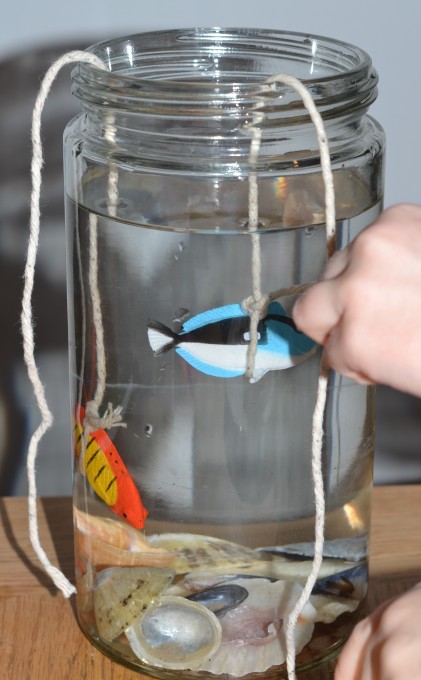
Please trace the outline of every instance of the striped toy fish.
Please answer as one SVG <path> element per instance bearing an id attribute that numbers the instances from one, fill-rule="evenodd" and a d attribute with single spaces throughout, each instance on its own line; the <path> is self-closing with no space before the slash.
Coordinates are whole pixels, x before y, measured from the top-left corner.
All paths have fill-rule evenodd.
<path id="1" fill-rule="evenodd" d="M 174 348 L 176 352 L 192 366 L 198 370 L 209 375 L 226 378 L 244 375 L 246 371 L 247 348 L 250 341 L 249 328 L 251 319 L 239 304 L 231 304 L 198 314 L 184 323 L 180 333 L 176 333 L 158 321 L 149 321 L 147 325 L 148 340 L 155 356 L 159 356 Z M 297 330 L 294 323 L 279 303 L 274 302 L 269 305 L 267 316 L 258 324 L 258 341 L 252 382 L 256 382 L 269 371 L 285 369 L 301 363 L 316 351 L 316 343 L 305 335 Z"/>
<path id="2" fill-rule="evenodd" d="M 82 469 L 95 493 L 109 506 L 111 510 L 135 528 L 140 529 L 144 527 L 147 511 L 143 505 L 136 486 L 109 436 L 104 429 L 100 429 L 84 437 L 83 419 L 86 411 L 82 406 L 77 405 L 74 429 L 75 455 L 79 459 L 82 455 Z"/>

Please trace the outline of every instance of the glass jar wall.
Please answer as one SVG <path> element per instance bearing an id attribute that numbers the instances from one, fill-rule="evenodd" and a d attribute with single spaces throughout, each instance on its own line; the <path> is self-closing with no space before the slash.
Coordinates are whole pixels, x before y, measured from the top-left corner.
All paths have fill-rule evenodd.
<path id="1" fill-rule="evenodd" d="M 75 460 L 74 501 L 78 615 L 82 629 L 99 649 L 132 668 L 162 678 L 235 677 L 286 678 L 282 622 L 299 595 L 313 563 L 314 505 L 311 471 L 311 427 L 322 350 L 297 330 L 290 319 L 294 296 L 274 300 L 259 325 L 253 376 L 245 376 L 250 318 L 241 303 L 253 292 L 252 237 L 248 224 L 249 178 L 255 172 L 259 193 L 259 237 L 262 292 L 268 293 L 318 279 L 326 260 L 324 189 L 315 130 L 296 92 L 279 84 L 271 94 L 262 88 L 267 77 L 284 71 L 306 83 L 324 120 L 330 148 L 337 207 L 337 245 L 342 248 L 379 213 L 383 196 L 383 130 L 366 112 L 376 96 L 377 77 L 368 55 L 356 47 L 325 38 L 262 30 L 199 29 L 151 33 L 95 45 L 90 49 L 104 61 L 107 71 L 82 63 L 73 72 L 73 89 L 83 109 L 65 131 L 70 346 Z M 330 661 L 364 611 L 367 577 L 367 552 L 374 438 L 374 392 L 331 372 L 324 418 L 323 469 L 326 499 L 326 539 L 322 569 L 297 633 L 297 673 L 300 678 L 328 678 Z M 251 130 L 257 103 L 260 113 L 261 144 L 257 162 L 249 162 Z"/>

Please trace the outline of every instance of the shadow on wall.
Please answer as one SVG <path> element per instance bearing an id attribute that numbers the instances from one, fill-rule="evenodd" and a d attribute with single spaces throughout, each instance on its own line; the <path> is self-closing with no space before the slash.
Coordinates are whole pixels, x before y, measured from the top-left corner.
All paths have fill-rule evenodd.
<path id="1" fill-rule="evenodd" d="M 1 294 L 0 317 L 1 339 L 0 366 L 0 495 L 25 495 L 27 491 L 25 471 L 25 457 L 30 435 L 39 423 L 39 416 L 22 358 L 20 327 L 20 303 L 29 218 L 31 144 L 30 139 L 31 114 L 41 77 L 57 56 L 78 46 L 74 44 L 28 53 L 0 62 L 0 125 L 2 141 L 0 148 L 0 286 Z M 72 67 L 66 67 L 58 77 L 43 116 L 43 136 L 45 147 L 45 164 L 41 204 L 42 220 L 40 244 L 34 293 L 34 318 L 36 330 L 37 360 L 56 422 L 41 444 L 38 463 L 38 495 L 71 494 L 71 450 L 69 414 L 65 272 L 65 249 L 62 162 L 62 133 L 66 124 L 79 110 L 77 101 L 71 96 L 69 74 Z M 421 481 L 421 401 L 385 388 L 379 388 L 375 477 L 377 483 L 408 483 Z"/>

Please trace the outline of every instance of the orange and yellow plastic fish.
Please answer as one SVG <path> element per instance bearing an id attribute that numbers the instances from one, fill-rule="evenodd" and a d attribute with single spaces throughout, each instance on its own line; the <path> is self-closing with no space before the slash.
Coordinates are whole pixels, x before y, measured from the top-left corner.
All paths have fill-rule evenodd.
<path id="1" fill-rule="evenodd" d="M 83 424 L 85 409 L 79 404 L 76 408 L 74 431 L 75 454 L 78 459 L 82 456 L 82 469 L 95 493 L 109 506 L 111 510 L 135 528 L 140 530 L 144 527 L 147 511 L 143 505 L 137 488 L 112 441 L 104 429 L 100 429 L 85 436 L 85 430 Z"/>

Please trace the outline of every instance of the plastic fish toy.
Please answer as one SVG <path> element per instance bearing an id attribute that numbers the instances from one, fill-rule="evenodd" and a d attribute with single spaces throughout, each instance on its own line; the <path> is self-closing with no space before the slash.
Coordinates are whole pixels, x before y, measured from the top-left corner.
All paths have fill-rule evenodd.
<path id="1" fill-rule="evenodd" d="M 83 470 L 92 488 L 99 497 L 109 506 L 111 510 L 135 528 L 140 529 L 144 527 L 147 511 L 143 505 L 137 488 L 115 447 L 105 430 L 101 429 L 90 433 L 88 437 L 84 437 L 83 421 L 85 410 L 82 406 L 77 405 L 74 429 L 75 452 L 77 458 L 83 456 Z"/>
<path id="2" fill-rule="evenodd" d="M 228 378 L 244 375 L 246 371 L 247 348 L 250 340 L 249 330 L 250 318 L 239 304 L 231 304 L 198 314 L 184 323 L 180 333 L 176 333 L 158 321 L 149 321 L 147 325 L 148 340 L 155 356 L 159 356 L 174 348 L 183 359 L 196 369 L 206 374 L 223 378 Z M 294 323 L 279 303 L 274 302 L 269 305 L 267 316 L 258 324 L 258 342 L 252 382 L 256 382 L 268 371 L 286 369 L 302 362 L 316 351 L 316 343 L 305 335 L 297 330 Z"/>

